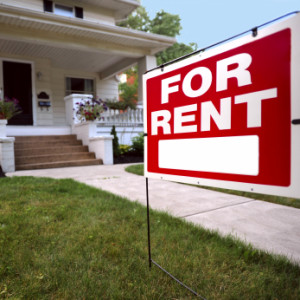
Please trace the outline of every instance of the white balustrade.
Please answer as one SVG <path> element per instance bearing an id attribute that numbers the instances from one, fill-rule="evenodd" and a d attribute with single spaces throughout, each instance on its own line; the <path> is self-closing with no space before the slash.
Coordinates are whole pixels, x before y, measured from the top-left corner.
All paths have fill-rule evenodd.
<path id="1" fill-rule="evenodd" d="M 141 108 L 132 109 L 128 108 L 126 111 L 122 111 L 109 109 L 101 114 L 101 120 L 97 122 L 100 126 L 112 126 L 112 125 L 125 127 L 128 126 L 143 126 L 143 108 L 139 107 Z"/>

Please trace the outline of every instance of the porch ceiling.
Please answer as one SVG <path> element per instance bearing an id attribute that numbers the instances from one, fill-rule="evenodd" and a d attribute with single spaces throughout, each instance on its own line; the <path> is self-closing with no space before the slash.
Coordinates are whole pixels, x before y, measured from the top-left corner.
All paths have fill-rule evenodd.
<path id="1" fill-rule="evenodd" d="M 0 4 L 0 52 L 19 56 L 43 58 L 50 59 L 53 65 L 59 67 L 69 69 L 77 69 L 96 72 L 105 72 L 112 67 L 115 68 L 119 62 L 124 67 L 124 62 L 131 64 L 146 55 L 152 55 L 172 45 L 176 40 L 173 38 L 131 30 L 112 25 L 103 24 L 72 18 L 67 18 L 50 14 L 17 9 L 12 7 L 4 6 Z"/>
<path id="2" fill-rule="evenodd" d="M 76 49 L 70 49 L 55 47 L 47 45 L 33 44 L 28 42 L 0 39 L 0 52 L 28 58 L 32 57 L 49 59 L 54 67 L 66 69 L 74 69 L 92 72 L 98 72 L 100 73 L 108 68 L 112 65 L 117 64 L 122 61 L 125 57 L 120 55 L 116 55 L 109 53 L 102 52 L 84 51 Z"/>

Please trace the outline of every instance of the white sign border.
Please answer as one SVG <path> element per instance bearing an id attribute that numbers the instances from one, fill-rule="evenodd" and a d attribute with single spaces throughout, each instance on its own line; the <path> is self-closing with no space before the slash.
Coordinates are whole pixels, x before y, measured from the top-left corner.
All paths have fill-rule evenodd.
<path id="1" fill-rule="evenodd" d="M 146 83 L 148 79 L 178 69 L 182 67 L 208 58 L 251 42 L 255 41 L 282 30 L 289 28 L 291 29 L 291 116 L 291 120 L 300 119 L 300 13 L 297 14 L 282 21 L 258 30 L 258 34 L 255 38 L 250 34 L 204 52 L 169 65 L 165 66 L 163 70 L 161 68 L 155 69 L 150 72 L 143 75 L 144 122 L 146 137 L 144 141 L 144 176 L 148 178 L 160 179 L 177 182 L 222 188 L 236 190 L 296 198 L 300 198 L 300 125 L 291 124 L 291 183 L 289 187 L 282 187 L 278 186 L 248 183 L 200 178 L 148 172 L 147 169 L 147 117 L 147 88 Z"/>

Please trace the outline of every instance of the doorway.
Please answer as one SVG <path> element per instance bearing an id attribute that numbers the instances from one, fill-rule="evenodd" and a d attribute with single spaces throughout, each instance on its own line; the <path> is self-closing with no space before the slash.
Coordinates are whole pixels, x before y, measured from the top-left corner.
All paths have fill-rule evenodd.
<path id="1" fill-rule="evenodd" d="M 26 63 L 7 61 L 2 61 L 3 79 L 3 83 L 4 97 L 13 98 L 17 99 L 22 110 L 22 113 L 8 120 L 8 125 L 33 125 L 32 97 L 32 66 L 30 63 Z"/>

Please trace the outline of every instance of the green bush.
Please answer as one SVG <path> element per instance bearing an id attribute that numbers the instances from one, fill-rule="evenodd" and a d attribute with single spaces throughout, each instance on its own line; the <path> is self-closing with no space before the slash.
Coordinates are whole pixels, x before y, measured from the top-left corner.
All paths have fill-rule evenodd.
<path id="1" fill-rule="evenodd" d="M 144 135 L 145 134 L 141 133 L 137 136 L 132 138 L 132 142 L 131 151 L 136 155 L 143 156 L 144 152 Z"/>
<path id="2" fill-rule="evenodd" d="M 112 126 L 111 135 L 113 135 L 113 156 L 116 157 L 120 156 L 121 153 L 118 139 L 116 130 L 114 125 Z"/>
<path id="3" fill-rule="evenodd" d="M 120 151 L 120 155 L 125 155 L 130 152 L 131 148 L 131 146 L 123 144 L 121 144 L 119 145 Z"/>

